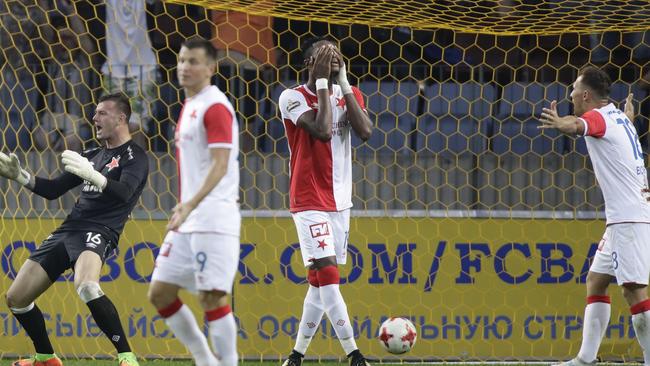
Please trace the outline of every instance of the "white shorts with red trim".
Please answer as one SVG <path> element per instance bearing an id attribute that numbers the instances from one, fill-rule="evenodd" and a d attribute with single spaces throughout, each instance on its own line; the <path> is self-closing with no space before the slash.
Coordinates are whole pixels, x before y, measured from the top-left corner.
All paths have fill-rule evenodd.
<path id="1" fill-rule="evenodd" d="M 313 260 L 328 257 L 335 256 L 338 264 L 345 264 L 347 260 L 347 250 L 350 221 L 350 209 L 337 212 L 314 211 L 312 210 L 293 213 L 292 216 L 297 229 L 304 266 L 306 267 L 310 266 Z"/>
<path id="2" fill-rule="evenodd" d="M 231 293 L 239 261 L 240 241 L 238 236 L 210 233 L 180 233 L 171 231 L 166 235 L 156 260 L 152 280 L 175 284 L 191 292 L 218 290 Z"/>
<path id="3" fill-rule="evenodd" d="M 632 283 L 648 285 L 650 274 L 650 224 L 644 223 L 621 223 L 611 225 L 607 227 L 589 270 L 593 272 L 615 276 L 619 286 L 628 283 Z"/>

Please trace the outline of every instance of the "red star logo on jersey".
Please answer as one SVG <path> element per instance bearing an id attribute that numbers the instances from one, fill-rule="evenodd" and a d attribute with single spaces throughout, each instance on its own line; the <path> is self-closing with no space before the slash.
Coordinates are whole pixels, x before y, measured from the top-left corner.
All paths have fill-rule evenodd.
<path id="1" fill-rule="evenodd" d="M 336 101 L 337 101 L 336 106 L 339 107 L 343 108 L 344 107 L 346 103 L 345 104 L 345 99 L 343 98 L 337 98 Z"/>
<path id="2" fill-rule="evenodd" d="M 386 328 L 382 328 L 382 332 L 379 337 L 379 340 L 382 342 L 388 347 L 388 342 L 392 337 L 393 339 L 393 335 L 388 333 Z"/>
<path id="3" fill-rule="evenodd" d="M 401 342 L 408 341 L 410 345 L 412 347 L 415 340 L 416 334 L 407 324 L 406 326 L 407 334 L 401 337 Z"/>
<path id="4" fill-rule="evenodd" d="M 324 250 L 327 245 L 329 245 L 324 241 L 326 240 L 318 240 L 318 248 L 320 248 Z"/>
<path id="5" fill-rule="evenodd" d="M 190 116 L 190 118 L 196 118 L 197 116 L 197 110 L 195 110 L 197 109 L 193 110 Z"/>
<path id="6" fill-rule="evenodd" d="M 116 157 L 118 158 L 112 157 L 111 162 L 105 165 L 105 167 L 107 167 L 109 172 L 114 168 L 115 168 L 119 167 L 119 161 L 121 157 L 120 156 Z"/>

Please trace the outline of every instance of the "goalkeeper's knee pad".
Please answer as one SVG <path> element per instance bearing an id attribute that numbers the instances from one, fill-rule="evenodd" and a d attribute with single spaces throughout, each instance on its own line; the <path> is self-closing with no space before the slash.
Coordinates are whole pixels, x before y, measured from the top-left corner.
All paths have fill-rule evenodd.
<path id="1" fill-rule="evenodd" d="M 23 308 L 13 307 L 9 307 L 10 311 L 14 314 L 22 314 L 26 313 L 30 311 L 35 307 L 34 301 L 27 306 Z"/>
<path id="2" fill-rule="evenodd" d="M 86 303 L 87 303 L 104 295 L 104 294 L 99 285 L 99 283 L 95 282 L 82 282 L 77 288 L 77 292 L 80 298 Z"/>

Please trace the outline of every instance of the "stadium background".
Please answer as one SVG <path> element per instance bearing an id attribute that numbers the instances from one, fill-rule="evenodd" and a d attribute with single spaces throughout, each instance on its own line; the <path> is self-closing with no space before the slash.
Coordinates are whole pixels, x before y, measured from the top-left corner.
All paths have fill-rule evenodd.
<path id="1" fill-rule="evenodd" d="M 329 35 L 340 41 L 354 83 L 363 91 L 376 128 L 368 143 L 354 142 L 354 210 L 350 236 L 351 262 L 344 270 L 344 291 L 362 350 L 375 359 L 390 359 L 374 338 L 385 316 L 411 316 L 419 331 L 419 342 L 407 358 L 417 360 L 542 360 L 568 358 L 578 352 L 584 300 L 584 275 L 604 227 L 603 203 L 583 141 L 536 129 L 541 108 L 557 98 L 561 113 L 571 113 L 567 91 L 580 66 L 590 63 L 606 68 L 614 81 L 611 99 L 618 104 L 632 91 L 639 116 L 634 120 L 647 152 L 650 39 L 650 5 L 642 1 L 505 1 L 300 2 L 266 1 L 177 3 L 155 2 L 147 5 L 147 30 L 160 65 L 155 101 L 146 139 L 152 170 L 150 182 L 122 238 L 119 252 L 105 268 L 102 286 L 114 299 L 137 354 L 148 357 L 188 357 L 180 343 L 173 339 L 144 296 L 168 213 L 175 203 L 176 175 L 172 146 L 174 122 L 183 101 L 175 76 L 175 52 L 183 39 L 196 34 L 213 37 L 212 9 L 229 9 L 274 17 L 270 30 L 275 48 L 275 63 L 252 73 L 224 64 L 214 81 L 227 91 L 239 113 L 241 128 L 241 199 L 244 216 L 241 261 L 233 301 L 241 329 L 239 341 L 241 356 L 250 359 L 279 359 L 291 349 L 305 292 L 303 273 L 298 260 L 295 230 L 287 212 L 288 152 L 276 104 L 280 91 L 300 81 L 299 42 L 312 35 Z M 10 26 L 13 18 L 35 27 L 64 25 L 59 1 L 23 0 L 0 4 L 0 66 L 0 126 L 3 152 L 15 151 L 35 174 L 57 175 L 60 143 L 37 148 L 34 131 L 46 113 L 53 80 L 49 67 L 58 65 L 57 54 L 48 54 L 58 40 Z M 24 258 L 54 228 L 75 200 L 71 194 L 49 203 L 4 180 L 0 182 L 2 220 L 0 224 L 1 288 L 5 292 Z M 65 277 L 39 300 L 59 353 L 75 357 L 105 357 L 111 350 Z M 95 101 L 102 91 L 99 70 L 105 58 L 105 7 L 100 2 L 75 1 L 75 9 L 96 47 L 81 85 Z M 614 290 L 612 318 L 600 355 L 615 360 L 640 358 L 627 309 L 618 291 Z M 29 353 L 32 349 L 7 308 L 0 310 L 0 358 Z M 325 322 L 309 351 L 310 357 L 330 359 L 343 356 L 329 326 Z M 80 122 L 74 130 L 91 147 L 87 125 Z M 29 17 L 32 12 L 46 14 L 41 23 Z M 63 127 L 55 125 L 52 132 L 55 140 Z M 17 64 L 13 55 L 17 49 L 22 51 Z"/>

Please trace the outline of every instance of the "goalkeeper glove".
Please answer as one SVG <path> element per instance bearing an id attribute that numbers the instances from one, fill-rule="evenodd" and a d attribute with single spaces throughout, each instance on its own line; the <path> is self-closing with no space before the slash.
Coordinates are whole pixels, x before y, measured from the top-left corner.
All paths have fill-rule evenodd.
<path id="1" fill-rule="evenodd" d="M 24 186 L 28 184 L 31 178 L 31 176 L 26 170 L 21 168 L 20 162 L 16 154 L 12 153 L 8 156 L 5 154 L 0 152 L 0 176 L 16 181 Z"/>
<path id="2" fill-rule="evenodd" d="M 107 181 L 106 177 L 101 174 L 100 172 L 95 170 L 93 165 L 87 159 L 76 152 L 67 150 L 62 153 L 62 162 L 66 171 L 75 175 L 91 183 L 98 188 L 100 192 L 105 188 Z"/>
<path id="3" fill-rule="evenodd" d="M 343 95 L 353 93 L 351 86 L 347 78 L 347 73 L 346 69 L 345 62 L 341 60 L 339 70 L 337 77 L 337 82 L 340 87 L 343 94 Z"/>

